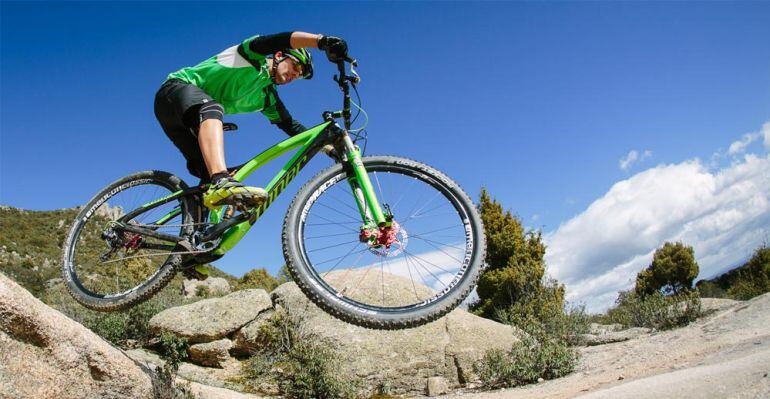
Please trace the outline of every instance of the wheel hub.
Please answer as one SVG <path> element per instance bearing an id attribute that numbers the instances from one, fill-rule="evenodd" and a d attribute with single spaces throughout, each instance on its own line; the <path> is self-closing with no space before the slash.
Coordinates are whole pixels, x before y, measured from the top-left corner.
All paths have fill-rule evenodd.
<path id="1" fill-rule="evenodd" d="M 397 222 L 393 221 L 390 226 L 377 227 L 373 228 L 362 228 L 360 235 L 360 241 L 369 244 L 369 251 L 379 256 L 390 257 L 396 256 L 405 250 L 408 240 L 408 233 Z"/>

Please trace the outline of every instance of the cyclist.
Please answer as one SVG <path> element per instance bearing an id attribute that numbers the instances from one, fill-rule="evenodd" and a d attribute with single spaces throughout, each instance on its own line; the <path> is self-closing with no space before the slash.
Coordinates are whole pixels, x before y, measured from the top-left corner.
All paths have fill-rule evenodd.
<path id="1" fill-rule="evenodd" d="M 310 79 L 313 74 L 312 57 L 307 47 L 315 47 L 325 52 L 331 62 L 347 57 L 347 45 L 344 40 L 336 37 L 302 32 L 285 32 L 269 35 L 251 37 L 194 66 L 183 68 L 170 74 L 156 94 L 154 108 L 156 117 L 166 134 L 186 158 L 188 172 L 201 179 L 201 184 L 211 183 L 203 196 L 203 204 L 211 210 L 223 205 L 242 207 L 258 206 L 266 199 L 267 193 L 261 188 L 245 186 L 230 177 L 225 163 L 223 139 L 223 115 L 261 111 L 273 124 L 291 136 L 307 130 L 302 124 L 292 118 L 278 96 L 275 86 L 287 84 L 297 79 Z"/>

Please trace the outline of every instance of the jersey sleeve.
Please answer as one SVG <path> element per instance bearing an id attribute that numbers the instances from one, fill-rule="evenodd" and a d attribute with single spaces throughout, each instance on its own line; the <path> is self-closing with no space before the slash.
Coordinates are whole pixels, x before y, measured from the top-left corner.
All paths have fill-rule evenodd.
<path id="1" fill-rule="evenodd" d="M 301 133 L 307 130 L 302 124 L 292 118 L 288 111 L 279 97 L 275 87 L 271 85 L 267 89 L 267 95 L 265 101 L 265 106 L 261 112 L 265 116 L 271 121 L 271 123 L 276 125 L 282 130 L 291 136 Z"/>
<path id="2" fill-rule="evenodd" d="M 284 32 L 268 35 L 261 35 L 254 36 L 244 41 L 244 47 L 248 48 L 249 51 L 262 55 L 271 55 L 277 52 L 291 47 L 290 40 L 292 32 Z"/>

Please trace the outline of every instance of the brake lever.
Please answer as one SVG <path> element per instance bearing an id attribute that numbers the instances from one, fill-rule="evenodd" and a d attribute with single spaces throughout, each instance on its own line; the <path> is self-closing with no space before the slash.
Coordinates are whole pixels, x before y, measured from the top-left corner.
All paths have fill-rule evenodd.
<path id="1" fill-rule="evenodd" d="M 351 81 L 354 85 L 360 83 L 361 79 L 354 67 L 357 67 L 357 64 L 354 59 L 351 63 L 350 72 L 353 76 L 349 77 Z"/>

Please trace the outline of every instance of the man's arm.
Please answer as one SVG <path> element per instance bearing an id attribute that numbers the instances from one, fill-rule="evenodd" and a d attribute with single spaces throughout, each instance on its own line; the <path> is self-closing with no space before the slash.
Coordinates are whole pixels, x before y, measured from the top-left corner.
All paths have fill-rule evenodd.
<path id="1" fill-rule="evenodd" d="M 254 52 L 264 55 L 271 55 L 288 48 L 318 47 L 318 41 L 323 35 L 303 32 L 284 32 L 275 34 L 259 36 L 253 39 L 249 44 L 249 49 Z"/>
<path id="2" fill-rule="evenodd" d="M 279 97 L 277 92 L 273 86 L 267 90 L 269 90 L 268 97 L 270 105 L 261 112 L 274 124 L 290 136 L 294 136 L 307 130 L 307 128 L 299 122 L 293 119 Z"/>

